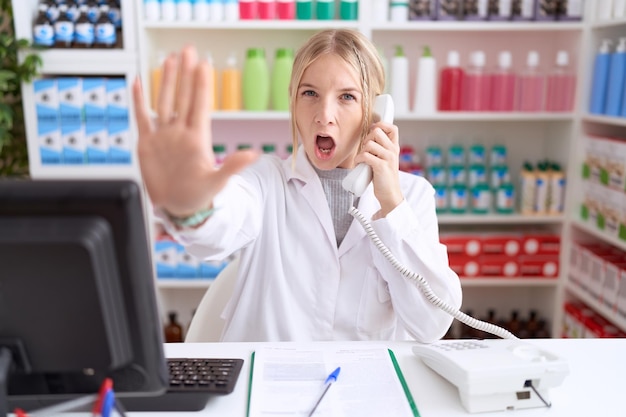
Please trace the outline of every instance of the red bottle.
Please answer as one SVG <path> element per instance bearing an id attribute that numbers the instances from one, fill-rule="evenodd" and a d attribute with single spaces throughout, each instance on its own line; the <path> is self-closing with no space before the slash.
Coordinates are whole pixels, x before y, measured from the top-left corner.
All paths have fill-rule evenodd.
<path id="1" fill-rule="evenodd" d="M 466 72 L 464 82 L 463 103 L 463 110 L 468 111 L 488 111 L 490 108 L 490 79 L 489 75 L 485 69 L 485 53 L 482 51 L 476 51 L 471 54 L 471 62 Z"/>
<path id="2" fill-rule="evenodd" d="M 460 111 L 462 108 L 462 103 L 463 84 L 465 75 L 465 71 L 460 66 L 460 60 L 458 51 L 453 50 L 448 52 L 447 62 L 447 66 L 442 69 L 440 73 L 439 105 L 438 108 L 439 111 Z"/>

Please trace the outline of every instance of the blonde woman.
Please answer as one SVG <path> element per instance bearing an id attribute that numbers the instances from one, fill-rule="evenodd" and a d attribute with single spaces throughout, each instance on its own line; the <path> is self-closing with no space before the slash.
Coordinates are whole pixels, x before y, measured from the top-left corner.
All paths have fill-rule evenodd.
<path id="1" fill-rule="evenodd" d="M 191 46 L 183 49 L 179 57 L 171 56 L 165 62 L 156 122 L 152 124 L 139 81 L 134 84 L 134 98 L 139 134 L 138 150 L 142 175 L 150 197 L 168 231 L 193 254 L 205 260 L 220 260 L 238 251 L 241 260 L 234 292 L 222 314 L 226 321 L 222 341 L 395 340 L 406 338 L 428 343 L 444 336 L 453 318 L 428 302 L 415 285 L 402 276 L 373 244 L 361 225 L 347 212 L 353 203 L 351 194 L 343 189 L 340 182 L 360 162 L 371 166 L 374 180 L 354 203 L 369 220 L 380 238 L 403 265 L 425 277 L 439 298 L 456 308 L 460 307 L 462 295 L 458 276 L 449 268 L 446 249 L 439 240 L 433 187 L 423 178 L 399 171 L 399 135 L 397 126 L 372 120 L 373 99 L 384 90 L 384 72 L 376 50 L 368 39 L 354 30 L 324 30 L 311 37 L 296 53 L 290 87 L 294 153 L 286 160 L 242 150 L 227 157 L 220 169 L 215 169 L 210 122 L 208 69 Z M 177 74 L 180 73 L 179 93 L 175 94 Z"/>

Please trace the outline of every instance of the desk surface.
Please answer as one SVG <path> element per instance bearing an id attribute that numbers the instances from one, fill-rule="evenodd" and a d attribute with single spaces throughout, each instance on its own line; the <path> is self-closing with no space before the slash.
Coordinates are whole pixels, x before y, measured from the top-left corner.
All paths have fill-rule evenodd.
<path id="1" fill-rule="evenodd" d="M 537 416 L 568 416 L 625 416 L 624 404 L 626 369 L 626 339 L 542 339 L 528 341 L 567 359 L 570 367 L 570 373 L 561 386 L 550 389 L 550 396 L 553 406 L 549 409 L 543 408 L 476 414 L 468 414 L 463 408 L 456 388 L 423 364 L 412 352 L 413 342 L 348 342 L 357 343 L 383 344 L 394 351 L 415 400 L 421 417 L 444 416 L 449 417 L 474 415 L 518 417 Z M 245 362 L 235 390 L 232 394 L 212 398 L 204 410 L 193 414 L 226 417 L 246 417 L 250 353 L 262 345 L 276 346 L 278 343 L 182 343 L 178 344 L 166 344 L 165 349 L 167 357 L 230 357 L 243 358 Z M 163 417 L 169 413 L 157 413 Z M 129 413 L 138 417 L 139 413 Z M 151 413 L 141 413 L 145 417 Z M 346 342 L 335 342 L 342 345 Z"/>

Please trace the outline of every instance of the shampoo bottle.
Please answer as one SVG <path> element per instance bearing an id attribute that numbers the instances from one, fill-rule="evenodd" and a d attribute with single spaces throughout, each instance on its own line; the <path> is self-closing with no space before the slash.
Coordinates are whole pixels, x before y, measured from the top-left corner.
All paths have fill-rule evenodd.
<path id="1" fill-rule="evenodd" d="M 272 106 L 273 110 L 282 111 L 289 111 L 289 86 L 293 62 L 293 51 L 289 48 L 279 48 L 277 50 L 272 71 L 271 84 L 271 92 Z"/>
<path id="2" fill-rule="evenodd" d="M 467 111 L 486 111 L 489 109 L 490 91 L 490 83 L 489 76 L 485 68 L 485 53 L 482 51 L 474 51 L 470 57 L 470 65 L 467 69 L 464 84 L 463 100 L 464 104 L 463 109 Z"/>
<path id="3" fill-rule="evenodd" d="M 265 55 L 264 48 L 248 48 L 247 55 L 244 65 L 242 77 L 243 83 L 243 106 L 245 110 L 252 111 L 265 111 L 269 108 L 270 94 L 270 77 L 269 70 Z"/>
<path id="4" fill-rule="evenodd" d="M 209 7 L 208 0 L 194 0 L 192 7 L 193 20 L 198 21 L 205 21 L 209 19 Z"/>
<path id="5" fill-rule="evenodd" d="M 358 20 L 358 0 L 340 0 L 340 7 L 339 16 L 341 20 Z"/>
<path id="6" fill-rule="evenodd" d="M 518 110 L 525 112 L 538 112 L 544 110 L 545 77 L 539 67 L 539 55 L 537 51 L 529 51 L 527 58 L 526 68 L 521 71 L 518 86 Z"/>
<path id="7" fill-rule="evenodd" d="M 562 50 L 557 52 L 556 65 L 549 73 L 547 78 L 546 99 L 546 111 L 553 112 L 568 112 L 573 111 L 576 86 L 576 76 L 569 66 L 569 54 Z"/>
<path id="8" fill-rule="evenodd" d="M 440 111 L 459 111 L 462 109 L 463 87 L 465 72 L 460 65 L 460 57 L 458 51 L 454 50 L 448 52 L 447 61 L 447 66 L 442 69 L 440 73 L 439 94 L 439 105 L 438 107 Z"/>
<path id="9" fill-rule="evenodd" d="M 261 20 L 274 20 L 276 17 L 276 0 L 258 0 L 258 15 Z"/>
<path id="10" fill-rule="evenodd" d="M 236 56 L 233 52 L 228 58 L 226 68 L 222 71 L 221 94 L 221 109 L 225 111 L 240 111 L 242 108 L 242 104 L 241 73 L 237 66 L 237 61 Z"/>
<path id="11" fill-rule="evenodd" d="M 212 55 L 209 51 L 206 56 L 206 60 L 208 64 L 209 68 L 209 84 L 212 86 L 210 94 L 210 99 L 209 101 L 211 106 L 211 110 L 214 111 L 218 109 L 218 98 L 219 94 L 218 89 L 218 76 L 217 71 L 215 68 L 213 59 Z"/>
<path id="12" fill-rule="evenodd" d="M 333 20 L 335 17 L 335 0 L 316 0 L 316 16 L 317 20 Z"/>
<path id="13" fill-rule="evenodd" d="M 296 0 L 296 16 L 297 20 L 309 20 L 313 19 L 313 0 Z"/>
<path id="14" fill-rule="evenodd" d="M 158 101 L 162 79 L 163 64 L 166 58 L 166 53 L 163 51 L 159 51 L 158 56 L 157 65 L 151 70 L 150 85 L 150 92 L 151 106 L 152 110 L 156 110 L 157 108 Z"/>
<path id="15" fill-rule="evenodd" d="M 490 106 L 490 110 L 495 111 L 514 111 L 515 90 L 517 78 L 516 74 L 512 69 L 512 56 L 510 51 L 501 51 L 498 57 L 498 66 L 491 76 L 491 85 L 490 89 L 491 93 Z"/>
<path id="16" fill-rule="evenodd" d="M 225 4 L 224 0 L 213 0 L 209 2 L 209 17 L 210 21 L 215 22 L 221 22 L 224 20 L 225 8 Z"/>
<path id="17" fill-rule="evenodd" d="M 429 46 L 424 46 L 422 55 L 418 61 L 418 65 L 416 86 L 415 103 L 413 109 L 414 112 L 420 114 L 431 114 L 436 112 L 437 102 L 436 94 L 437 90 L 436 61 L 432 55 Z"/>
<path id="18" fill-rule="evenodd" d="M 295 4 L 295 0 L 277 0 L 277 13 L 278 19 L 285 20 L 292 20 L 295 18 L 296 10 Z"/>
<path id="19" fill-rule="evenodd" d="M 404 54 L 403 47 L 397 44 L 395 54 L 391 61 L 391 84 L 390 91 L 394 101 L 396 112 L 399 114 L 407 114 L 409 110 L 409 64 L 408 59 Z"/>
<path id="20" fill-rule="evenodd" d="M 258 13 L 258 7 L 257 0 L 239 0 L 239 13 L 240 19 L 245 20 L 252 20 L 257 19 Z"/>
<path id="21" fill-rule="evenodd" d="M 622 111 L 622 98 L 624 90 L 626 71 L 626 37 L 621 37 L 615 50 L 611 55 L 610 62 L 609 79 L 607 89 L 607 94 L 605 114 L 609 116 L 619 116 Z"/>
<path id="22" fill-rule="evenodd" d="M 603 39 L 600 48 L 595 57 L 591 90 L 591 97 L 589 111 L 593 114 L 604 114 L 606 101 L 610 63 L 610 46 L 612 41 L 609 39 Z"/>

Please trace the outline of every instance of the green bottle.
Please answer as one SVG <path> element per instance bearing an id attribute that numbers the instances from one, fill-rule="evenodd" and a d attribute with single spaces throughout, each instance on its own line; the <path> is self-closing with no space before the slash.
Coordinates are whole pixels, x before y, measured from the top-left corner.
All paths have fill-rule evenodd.
<path id="1" fill-rule="evenodd" d="M 265 111 L 269 109 L 270 93 L 270 77 L 268 65 L 265 56 L 265 52 L 263 48 L 248 48 L 247 54 L 243 69 L 242 79 L 243 83 L 243 109 L 249 111 Z"/>
<path id="2" fill-rule="evenodd" d="M 335 17 L 335 0 L 316 0 L 316 16 L 317 20 L 333 20 Z"/>
<path id="3" fill-rule="evenodd" d="M 289 48 L 279 48 L 277 50 L 272 72 L 271 83 L 271 90 L 272 106 L 273 110 L 282 111 L 289 111 L 289 86 L 293 63 L 293 50 Z"/>
<path id="4" fill-rule="evenodd" d="M 296 0 L 296 20 L 313 20 L 313 4 L 312 0 Z"/>

